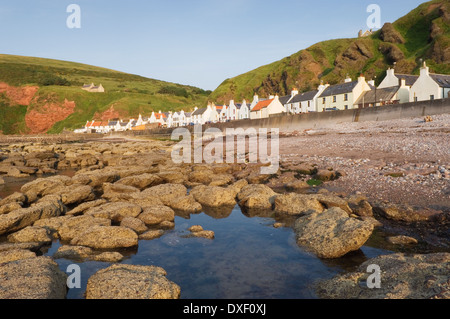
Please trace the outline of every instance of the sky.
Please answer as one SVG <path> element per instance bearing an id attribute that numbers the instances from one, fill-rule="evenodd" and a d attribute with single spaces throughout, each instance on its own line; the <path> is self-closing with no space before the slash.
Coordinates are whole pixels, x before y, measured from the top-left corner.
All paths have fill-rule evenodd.
<path id="1" fill-rule="evenodd" d="M 207 90 L 213 90 L 225 80 L 289 56 L 318 42 L 331 39 L 356 37 L 359 30 L 368 28 L 367 21 L 375 11 L 366 12 L 369 5 L 376 4 L 380 9 L 380 23 L 393 22 L 421 4 L 425 0 L 277 0 L 144 0 L 108 0 L 0 0 L 0 53 L 56 59 L 83 63 L 171 82 L 195 86 Z M 79 5 L 79 19 L 72 20 L 74 11 L 66 12 L 70 4 Z M 67 19 L 79 23 L 80 28 L 68 28 Z"/>

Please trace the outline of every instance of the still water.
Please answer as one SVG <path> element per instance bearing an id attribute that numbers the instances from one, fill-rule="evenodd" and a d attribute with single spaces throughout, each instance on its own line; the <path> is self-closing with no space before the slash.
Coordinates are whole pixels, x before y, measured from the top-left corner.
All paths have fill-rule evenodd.
<path id="1" fill-rule="evenodd" d="M 294 231 L 291 227 L 273 228 L 274 219 L 267 217 L 247 217 L 237 206 L 229 212 L 225 212 L 219 216 L 203 213 L 187 216 L 176 216 L 175 227 L 157 239 L 140 241 L 137 250 L 124 252 L 129 257 L 121 263 L 140 265 L 153 265 L 163 267 L 167 272 L 167 278 L 181 286 L 181 299 L 286 299 L 317 298 L 314 287 L 318 280 L 330 278 L 339 273 L 353 270 L 367 259 L 390 252 L 385 250 L 366 246 L 362 247 L 360 251 L 349 254 L 342 258 L 331 261 L 320 260 L 312 254 L 306 252 L 296 244 Z M 110 263 L 88 261 L 77 264 L 81 267 L 82 283 L 81 289 L 71 289 L 68 293 L 67 299 L 83 299 L 88 278 L 100 269 L 108 267 Z M 215 239 L 209 239 L 188 237 L 188 228 L 193 225 L 201 225 L 206 230 L 215 231 Z M 70 264 L 77 262 L 63 259 L 56 260 L 64 272 Z M 45 254 L 51 257 L 61 244 L 57 240 Z"/>

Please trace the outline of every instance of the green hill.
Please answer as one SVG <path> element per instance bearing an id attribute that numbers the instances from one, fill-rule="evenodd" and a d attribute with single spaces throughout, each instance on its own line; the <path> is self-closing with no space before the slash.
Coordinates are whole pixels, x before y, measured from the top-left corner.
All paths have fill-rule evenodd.
<path id="1" fill-rule="evenodd" d="M 386 24 L 371 36 L 363 38 L 341 39 L 331 40 L 318 43 L 281 60 L 224 81 L 208 98 L 218 103 L 228 103 L 231 99 L 239 101 L 243 99 L 251 100 L 255 93 L 261 96 L 267 96 L 273 94 L 288 95 L 294 86 L 301 92 L 316 88 L 321 82 L 333 84 L 339 83 L 348 75 L 355 78 L 362 73 L 369 79 L 375 79 L 379 83 L 384 78 L 386 69 L 395 65 L 396 72 L 418 74 L 420 61 L 426 61 L 432 72 L 450 74 L 450 2 L 446 0 L 435 0 L 423 4 L 395 22 Z"/>
<path id="2" fill-rule="evenodd" d="M 81 127 L 89 120 L 94 118 L 105 119 L 117 117 L 124 118 L 136 118 L 140 112 L 143 116 L 150 115 L 152 111 L 187 110 L 204 105 L 210 92 L 195 87 L 165 82 L 103 68 L 78 63 L 39 58 L 8 55 L 0 55 L 0 132 L 4 134 L 51 133 L 58 133 L 65 129 L 73 129 Z M 102 84 L 105 89 L 105 93 L 91 93 L 81 90 L 82 85 L 91 83 Z"/>

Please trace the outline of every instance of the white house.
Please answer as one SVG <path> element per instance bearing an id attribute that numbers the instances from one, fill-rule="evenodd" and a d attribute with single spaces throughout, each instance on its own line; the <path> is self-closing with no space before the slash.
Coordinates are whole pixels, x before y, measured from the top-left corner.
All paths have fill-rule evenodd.
<path id="1" fill-rule="evenodd" d="M 226 119 L 230 121 L 233 121 L 237 119 L 238 117 L 238 111 L 237 107 L 234 102 L 234 100 L 230 100 L 230 103 L 228 107 L 227 106 L 226 115 Z"/>
<path id="2" fill-rule="evenodd" d="M 352 109 L 357 101 L 360 97 L 365 91 L 369 91 L 373 88 L 366 81 L 364 76 L 362 74 L 357 81 L 352 81 L 352 79 L 347 77 L 344 83 L 329 86 L 321 93 L 317 99 L 316 108 L 318 112 L 332 110 L 341 110 Z"/>
<path id="3" fill-rule="evenodd" d="M 202 125 L 211 122 L 218 122 L 219 118 L 219 115 L 214 104 L 208 104 L 206 108 L 196 109 L 192 114 L 192 122 L 195 124 L 200 124 Z"/>
<path id="4" fill-rule="evenodd" d="M 278 96 L 272 97 L 272 95 L 269 99 L 265 100 L 260 100 L 253 108 L 250 113 L 250 118 L 253 119 L 269 118 L 271 116 L 277 114 L 285 113 L 285 109 L 283 105 L 280 103 L 279 98 Z"/>
<path id="5" fill-rule="evenodd" d="M 287 112 L 295 114 L 313 112 L 317 112 L 317 99 L 330 84 L 323 85 L 321 82 L 317 90 L 314 90 L 298 94 L 294 94 L 291 100 L 285 105 Z M 293 93 L 297 92 L 294 89 Z"/>
<path id="6" fill-rule="evenodd" d="M 237 104 L 236 106 L 238 110 L 238 114 L 237 119 L 241 120 L 242 119 L 249 119 L 250 117 L 250 108 L 251 104 L 247 104 L 245 98 L 241 104 Z"/>
<path id="7" fill-rule="evenodd" d="M 223 122 L 225 122 L 227 119 L 227 112 L 228 108 L 227 105 L 219 105 L 217 106 L 213 104 L 218 114 L 218 121 Z"/>
<path id="8" fill-rule="evenodd" d="M 420 70 L 420 74 L 418 78 L 415 83 L 411 86 L 410 95 L 410 101 L 422 101 L 438 99 L 449 98 L 450 96 L 450 75 L 433 74 L 429 72 L 429 67 L 427 67 L 425 61 L 423 66 Z"/>

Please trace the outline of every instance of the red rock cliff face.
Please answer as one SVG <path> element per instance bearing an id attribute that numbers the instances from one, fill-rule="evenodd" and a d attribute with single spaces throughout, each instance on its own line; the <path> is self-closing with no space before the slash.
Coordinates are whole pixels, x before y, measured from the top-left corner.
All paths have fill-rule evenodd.
<path id="1" fill-rule="evenodd" d="M 62 103 L 47 103 L 38 110 L 29 110 L 25 117 L 25 121 L 27 126 L 30 130 L 30 134 L 36 134 L 45 133 L 56 123 L 65 119 L 74 112 L 75 106 L 75 102 L 66 100 Z"/>
<path id="2" fill-rule="evenodd" d="M 13 87 L 3 82 L 0 82 L 0 93 L 6 93 L 7 98 L 8 97 L 12 104 L 17 105 L 24 105 L 28 106 L 31 102 L 39 88 L 38 86 Z"/>
<path id="3" fill-rule="evenodd" d="M 66 98 L 64 102 L 49 102 L 44 99 L 43 102 L 39 102 L 36 94 L 39 90 L 39 86 L 29 86 L 17 87 L 11 86 L 4 82 L 0 82 L 0 93 L 4 93 L 9 100 L 10 105 L 24 105 L 29 107 L 25 118 L 25 122 L 28 128 L 30 134 L 36 134 L 45 133 L 56 123 L 65 119 L 74 112 L 75 106 L 76 106 L 74 101 L 68 101 Z M 32 110 L 29 106 L 35 106 Z"/>

